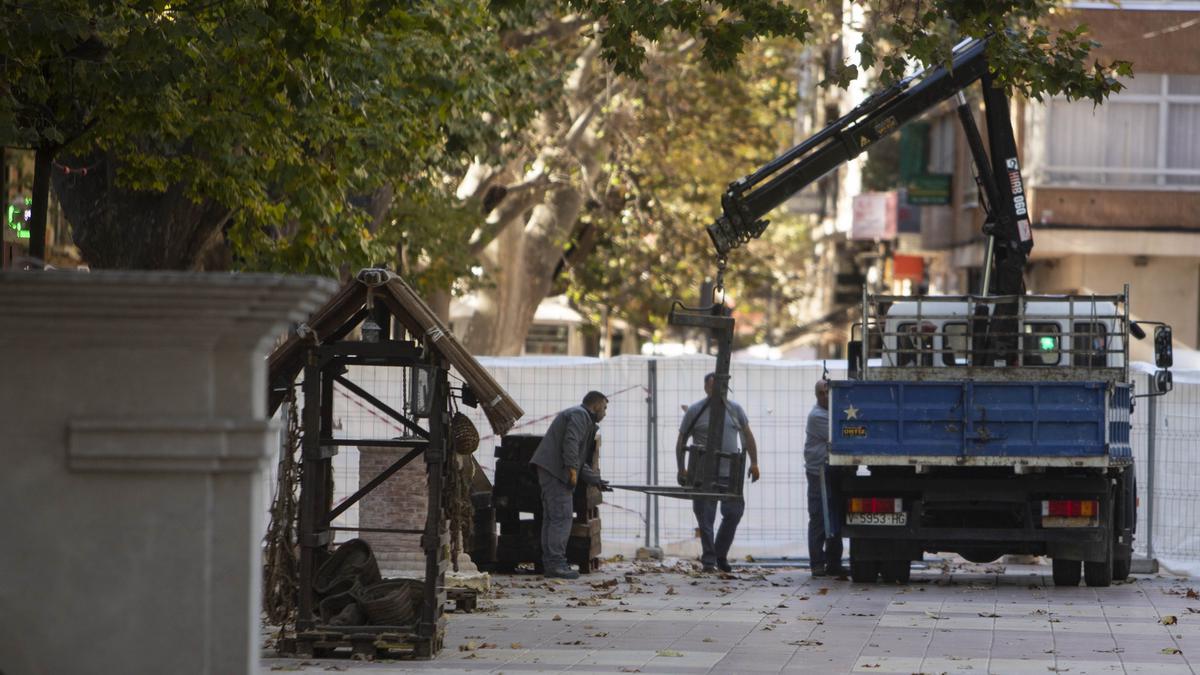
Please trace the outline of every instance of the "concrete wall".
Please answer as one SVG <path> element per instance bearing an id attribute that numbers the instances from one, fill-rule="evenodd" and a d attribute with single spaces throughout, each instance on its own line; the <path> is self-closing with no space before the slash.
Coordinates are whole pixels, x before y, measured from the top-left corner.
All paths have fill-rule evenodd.
<path id="1" fill-rule="evenodd" d="M 1131 284 L 1131 310 L 1136 318 L 1165 321 L 1173 324 L 1175 343 L 1193 349 L 1197 348 L 1198 327 L 1195 319 L 1200 305 L 1200 265 L 1195 258 L 1173 257 L 1148 257 L 1142 261 L 1128 255 L 1073 255 L 1050 261 L 1043 261 L 1033 266 L 1030 277 L 1032 287 L 1042 293 L 1118 293 L 1126 282 Z"/>

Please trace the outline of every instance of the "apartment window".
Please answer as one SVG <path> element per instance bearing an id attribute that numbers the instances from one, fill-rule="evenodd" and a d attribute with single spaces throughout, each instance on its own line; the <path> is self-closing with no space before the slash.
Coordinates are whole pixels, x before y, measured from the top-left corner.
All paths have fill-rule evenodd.
<path id="1" fill-rule="evenodd" d="M 567 355 L 568 351 L 569 328 L 564 325 L 542 325 L 534 324 L 530 328 L 525 341 L 525 354 L 534 354 Z"/>
<path id="2" fill-rule="evenodd" d="M 1099 107 L 1088 101 L 1051 100 L 1046 106 L 1044 183 L 1051 185 L 1074 185 L 1148 188 L 1200 189 L 1200 75 L 1141 74 L 1126 83 L 1128 87 Z"/>

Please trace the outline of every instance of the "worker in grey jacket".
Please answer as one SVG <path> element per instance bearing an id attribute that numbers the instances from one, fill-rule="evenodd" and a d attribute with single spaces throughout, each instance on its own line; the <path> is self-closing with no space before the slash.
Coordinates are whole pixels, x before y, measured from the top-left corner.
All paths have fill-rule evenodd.
<path id="1" fill-rule="evenodd" d="M 544 576 L 571 579 L 578 578 L 579 574 L 567 565 L 566 552 L 573 515 L 573 492 L 579 480 L 603 488 L 608 487 L 597 472 L 585 465 L 589 448 L 594 441 L 599 422 L 605 418 L 608 399 L 599 391 L 589 391 L 583 399 L 582 404 L 561 411 L 554 419 L 530 461 L 537 468 L 543 509 L 541 533 Z"/>

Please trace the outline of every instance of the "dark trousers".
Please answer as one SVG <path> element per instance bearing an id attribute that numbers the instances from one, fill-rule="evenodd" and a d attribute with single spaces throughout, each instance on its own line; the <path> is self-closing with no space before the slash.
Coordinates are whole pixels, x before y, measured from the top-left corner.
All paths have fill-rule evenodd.
<path id="1" fill-rule="evenodd" d="M 573 488 L 539 466 L 537 470 L 540 485 L 542 506 L 541 543 L 544 571 L 562 570 L 568 568 L 566 553 L 573 517 Z"/>
<path id="2" fill-rule="evenodd" d="M 693 511 L 696 517 L 702 546 L 701 563 L 705 566 L 715 566 L 718 560 L 726 560 L 735 536 L 738 525 L 744 513 L 744 501 L 720 500 L 715 498 L 693 499 Z M 719 503 L 722 520 L 714 539 L 714 526 Z"/>
<path id="3" fill-rule="evenodd" d="M 827 465 L 824 470 L 825 491 L 828 497 L 828 504 L 823 503 L 821 472 L 806 471 L 807 485 L 807 500 L 809 516 L 808 531 L 808 543 L 810 564 L 813 568 L 841 566 L 843 546 L 840 530 L 842 520 L 843 500 L 838 487 L 842 477 L 852 470 L 850 467 L 831 467 Z M 825 531 L 825 509 L 827 505 L 829 510 L 828 518 L 831 525 L 830 532 Z"/>

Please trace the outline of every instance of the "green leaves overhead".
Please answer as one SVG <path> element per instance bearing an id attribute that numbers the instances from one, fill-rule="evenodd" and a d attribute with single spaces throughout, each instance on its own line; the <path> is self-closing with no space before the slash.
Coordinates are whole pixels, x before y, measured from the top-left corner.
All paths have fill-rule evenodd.
<path id="1" fill-rule="evenodd" d="M 234 216 L 227 233 L 242 268 L 329 272 L 364 264 L 403 264 L 429 270 L 430 283 L 442 284 L 471 265 L 462 242 L 480 224 L 479 204 L 455 204 L 454 186 L 473 158 L 498 166 L 538 141 L 531 120 L 550 109 L 569 120 L 561 95 L 571 64 L 588 41 L 597 39 L 615 87 L 629 86 L 635 124 L 597 129 L 620 137 L 609 182 L 623 190 L 620 199 L 647 205 L 632 221 L 594 215 L 600 225 L 615 227 L 610 246 L 657 246 L 630 222 L 688 228 L 688 248 L 704 249 L 703 224 L 715 214 L 723 186 L 787 144 L 777 126 L 790 112 L 777 104 L 791 92 L 786 67 L 806 45 L 822 47 L 841 29 L 841 15 L 825 16 L 832 4 L 789 0 L 492 0 L 311 0 L 28 0 L 6 3 L 0 19 L 0 144 L 82 156 L 99 149 L 112 158 L 121 186 L 154 192 L 180 185 L 192 199 L 220 203 Z M 1057 94 L 1101 102 L 1131 70 L 1128 62 L 1093 63 L 1093 41 L 1049 0 L 873 0 L 854 4 L 865 11 L 864 38 L 850 63 L 825 63 L 828 81 L 843 84 L 876 67 L 885 79 L 899 77 L 914 63 L 943 63 L 960 37 L 996 34 L 990 52 L 1002 84 L 1034 98 Z M 646 264 L 672 264 L 646 249 L 612 276 L 596 274 L 595 283 L 634 279 Z M 390 210 L 364 208 L 380 190 L 396 195 Z M 554 166 L 553 179 L 576 179 Z"/>
<path id="2" fill-rule="evenodd" d="M 484 0 L 428 0 L 401 4 L 359 0 L 331 3 L 259 2 L 255 0 L 91 3 L 84 0 L 50 0 L 37 6 L 21 5 L 0 19 L 0 35 L 15 47 L 1 65 L 9 77 L 0 89 L 0 143 L 19 146 L 54 145 L 77 155 L 95 148 L 107 150 L 120 161 L 120 176 L 127 187 L 155 192 L 178 182 L 197 198 L 215 199 L 234 208 L 235 222 L 230 234 L 245 267 L 333 272 L 343 265 L 388 260 L 394 255 L 389 242 L 367 229 L 367 214 L 354 206 L 354 199 L 388 184 L 414 184 L 418 192 L 528 119 L 534 108 L 519 92 L 531 85 L 537 51 L 513 52 L 499 44 L 496 21 Z"/>
<path id="3" fill-rule="evenodd" d="M 1088 99 L 1100 104 L 1110 93 L 1122 90 L 1118 77 L 1132 75 L 1131 63 L 1119 60 L 1104 63 L 1089 60 L 1090 51 L 1100 45 L 1087 36 L 1087 26 L 1076 23 L 1057 0 L 977 0 L 932 2 L 917 0 L 877 0 L 861 3 L 867 11 L 862 41 L 856 48 L 859 65 L 863 68 L 878 67 L 882 80 L 891 82 L 904 76 L 913 64 L 932 65 L 948 63 L 953 45 L 963 38 L 992 36 L 988 55 L 999 84 L 1034 100 L 1060 94 L 1071 100 Z M 858 73 L 844 69 L 833 73 L 828 82 L 845 87 Z"/>

